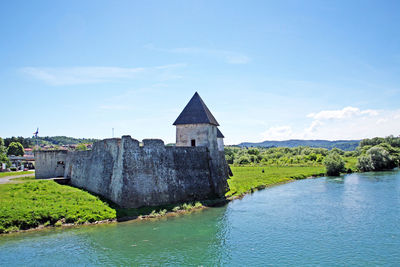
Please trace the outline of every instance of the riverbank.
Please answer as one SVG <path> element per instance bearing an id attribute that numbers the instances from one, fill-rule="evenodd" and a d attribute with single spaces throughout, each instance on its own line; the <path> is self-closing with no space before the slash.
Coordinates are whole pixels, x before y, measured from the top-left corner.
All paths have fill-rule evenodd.
<path id="1" fill-rule="evenodd" d="M 51 227 L 68 227 L 80 225 L 86 225 L 118 222 L 132 220 L 142 220 L 158 218 L 166 216 L 176 216 L 204 209 L 210 206 L 219 205 L 224 200 L 177 204 L 154 207 L 132 208 L 131 209 L 118 207 L 117 205 L 83 190 L 69 186 L 60 185 L 52 181 L 28 179 L 20 178 L 20 183 L 10 183 L 0 185 L 0 234 L 6 233 L 39 230 Z"/>
<path id="2" fill-rule="evenodd" d="M 20 184 L 6 184 L 0 185 L 0 233 L 5 233 L 30 230 L 31 229 L 39 230 L 47 227 L 74 226 L 74 225 L 108 223 L 131 220 L 141 220 L 157 218 L 168 216 L 175 216 L 217 205 L 222 205 L 233 199 L 239 198 L 248 193 L 268 187 L 310 177 L 324 175 L 325 171 L 323 166 L 300 167 L 296 166 L 286 167 L 279 166 L 251 167 L 232 167 L 233 175 L 228 181 L 231 190 L 226 195 L 226 199 L 213 201 L 207 201 L 177 205 L 168 205 L 157 207 L 145 207 L 137 209 L 127 209 L 121 208 L 110 202 L 93 195 L 87 192 L 73 187 L 60 185 L 52 181 L 35 181 L 30 180 Z"/>
<path id="3" fill-rule="evenodd" d="M 325 176 L 325 166 L 249 166 L 232 166 L 231 168 L 234 175 L 228 180 L 228 182 L 230 189 L 225 196 L 231 199 L 235 199 L 253 191 L 276 185 L 282 184 L 293 181 L 312 177 Z"/>

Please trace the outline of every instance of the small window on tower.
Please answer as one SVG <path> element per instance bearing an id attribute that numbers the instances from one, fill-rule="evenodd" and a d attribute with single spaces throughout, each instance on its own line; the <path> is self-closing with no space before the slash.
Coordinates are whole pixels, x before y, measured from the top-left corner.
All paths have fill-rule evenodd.
<path id="1" fill-rule="evenodd" d="M 194 147 L 196 146 L 196 142 L 193 138 L 191 141 L 191 146 Z"/>

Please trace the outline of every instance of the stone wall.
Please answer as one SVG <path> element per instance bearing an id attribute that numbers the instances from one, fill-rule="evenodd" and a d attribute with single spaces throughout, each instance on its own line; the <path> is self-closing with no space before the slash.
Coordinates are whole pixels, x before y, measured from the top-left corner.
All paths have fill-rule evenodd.
<path id="1" fill-rule="evenodd" d="M 66 159 L 67 157 L 67 150 L 49 150 L 47 151 L 35 151 L 35 176 L 37 179 L 61 177 L 64 176 Z"/>
<path id="2" fill-rule="evenodd" d="M 227 189 L 228 167 L 223 154 L 216 149 L 211 151 L 206 146 L 194 147 L 166 147 L 162 140 L 152 139 L 143 140 L 143 147 L 139 146 L 139 142 L 129 136 L 123 136 L 122 139 L 107 139 L 94 143 L 92 151 L 77 151 L 68 153 L 65 176 L 71 179 L 71 184 L 103 196 L 124 207 L 134 208 L 144 206 L 151 206 L 223 197 Z"/>

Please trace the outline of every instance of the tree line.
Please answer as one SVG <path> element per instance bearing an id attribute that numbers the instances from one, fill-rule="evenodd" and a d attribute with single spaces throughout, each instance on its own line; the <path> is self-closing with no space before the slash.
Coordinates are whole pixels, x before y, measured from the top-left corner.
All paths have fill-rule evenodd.
<path id="1" fill-rule="evenodd" d="M 302 146 L 291 148 L 287 147 L 257 148 L 225 147 L 225 154 L 228 164 L 241 165 L 257 164 L 286 166 L 297 165 L 306 165 L 321 164 L 329 153 L 337 153 L 342 156 L 347 157 L 354 157 L 357 152 L 355 151 L 344 151 L 337 148 L 330 150 L 323 148 L 315 148 Z"/>
<path id="2" fill-rule="evenodd" d="M 76 138 L 64 136 L 52 136 L 38 137 L 37 140 L 33 137 L 31 137 L 25 138 L 21 136 L 17 137 L 12 136 L 14 137 L 4 138 L 4 144 L 7 148 L 11 143 L 16 142 L 20 143 L 24 148 L 28 148 L 33 147 L 36 145 L 36 140 L 39 146 L 46 145 L 55 145 L 59 146 L 64 145 L 69 145 L 82 144 L 82 143 L 86 144 L 90 144 L 95 142 L 99 140 L 98 139 L 88 138 Z"/>
<path id="3" fill-rule="evenodd" d="M 323 164 L 326 166 L 328 175 L 337 175 L 343 172 L 349 172 L 350 170 L 345 168 L 345 161 L 356 162 L 355 170 L 362 171 L 376 171 L 392 169 L 399 166 L 400 162 L 400 137 L 389 136 L 384 138 L 379 137 L 361 140 L 357 148 L 353 151 L 346 151 L 336 148 L 330 150 L 323 148 L 315 148 L 303 146 L 295 147 L 291 148 L 287 147 L 259 148 L 244 148 L 233 146 L 225 147 L 225 154 L 227 162 L 236 166 L 247 165 L 268 165 L 291 166 L 302 166 L 319 165 Z"/>

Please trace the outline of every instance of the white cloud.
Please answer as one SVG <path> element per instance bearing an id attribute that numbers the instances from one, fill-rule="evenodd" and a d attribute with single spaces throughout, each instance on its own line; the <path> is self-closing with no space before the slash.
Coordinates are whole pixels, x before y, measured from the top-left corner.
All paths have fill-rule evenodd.
<path id="1" fill-rule="evenodd" d="M 156 51 L 181 54 L 194 54 L 204 56 L 210 56 L 223 59 L 226 63 L 233 64 L 247 64 L 252 60 L 248 56 L 234 51 L 217 49 L 210 49 L 194 47 L 186 47 L 170 49 L 157 48 L 153 45 L 146 45 L 145 48 Z"/>
<path id="2" fill-rule="evenodd" d="M 371 116 L 375 116 L 379 114 L 380 113 L 376 110 L 361 110 L 358 108 L 353 107 L 349 106 L 344 108 L 340 110 L 324 110 L 317 113 L 311 113 L 307 115 L 307 117 L 319 120 L 341 119 L 347 119 L 351 118 L 355 116 L 360 116 L 364 115 Z"/>
<path id="3" fill-rule="evenodd" d="M 270 127 L 268 130 L 261 134 L 262 140 L 283 140 L 292 139 L 293 137 L 293 131 L 291 127 L 292 126 L 278 126 Z"/>
<path id="4" fill-rule="evenodd" d="M 311 122 L 311 126 L 300 133 L 304 138 L 311 139 L 327 139 L 331 140 L 346 139 L 356 139 L 369 138 L 378 136 L 385 137 L 383 136 L 393 135 L 397 136 L 400 135 L 400 110 L 380 110 L 379 112 L 375 111 L 354 114 L 351 116 L 346 116 L 340 119 L 314 120 Z M 310 127 L 316 124 L 319 125 L 315 127 Z"/>
<path id="5" fill-rule="evenodd" d="M 134 68 L 110 67 L 101 67 L 97 66 L 85 67 L 75 67 L 53 68 L 29 67 L 22 68 L 21 72 L 31 77 L 51 85 L 65 85 L 88 84 L 117 81 L 128 79 L 134 79 L 142 76 L 143 75 L 156 72 L 161 80 L 174 79 L 178 78 L 181 76 L 168 72 L 172 69 L 186 66 L 186 64 L 180 63 L 174 64 L 146 68 L 142 67 Z"/>
<path id="6" fill-rule="evenodd" d="M 372 109 L 363 110 L 353 107 L 347 107 L 340 110 L 325 110 L 315 113 L 308 114 L 307 117 L 313 119 L 309 124 L 303 127 L 295 128 L 290 125 L 270 127 L 266 132 L 262 133 L 263 140 L 275 140 L 298 139 L 319 139 L 338 140 L 372 138 L 370 137 L 394 135 L 400 136 L 400 110 L 370 110 Z"/>

